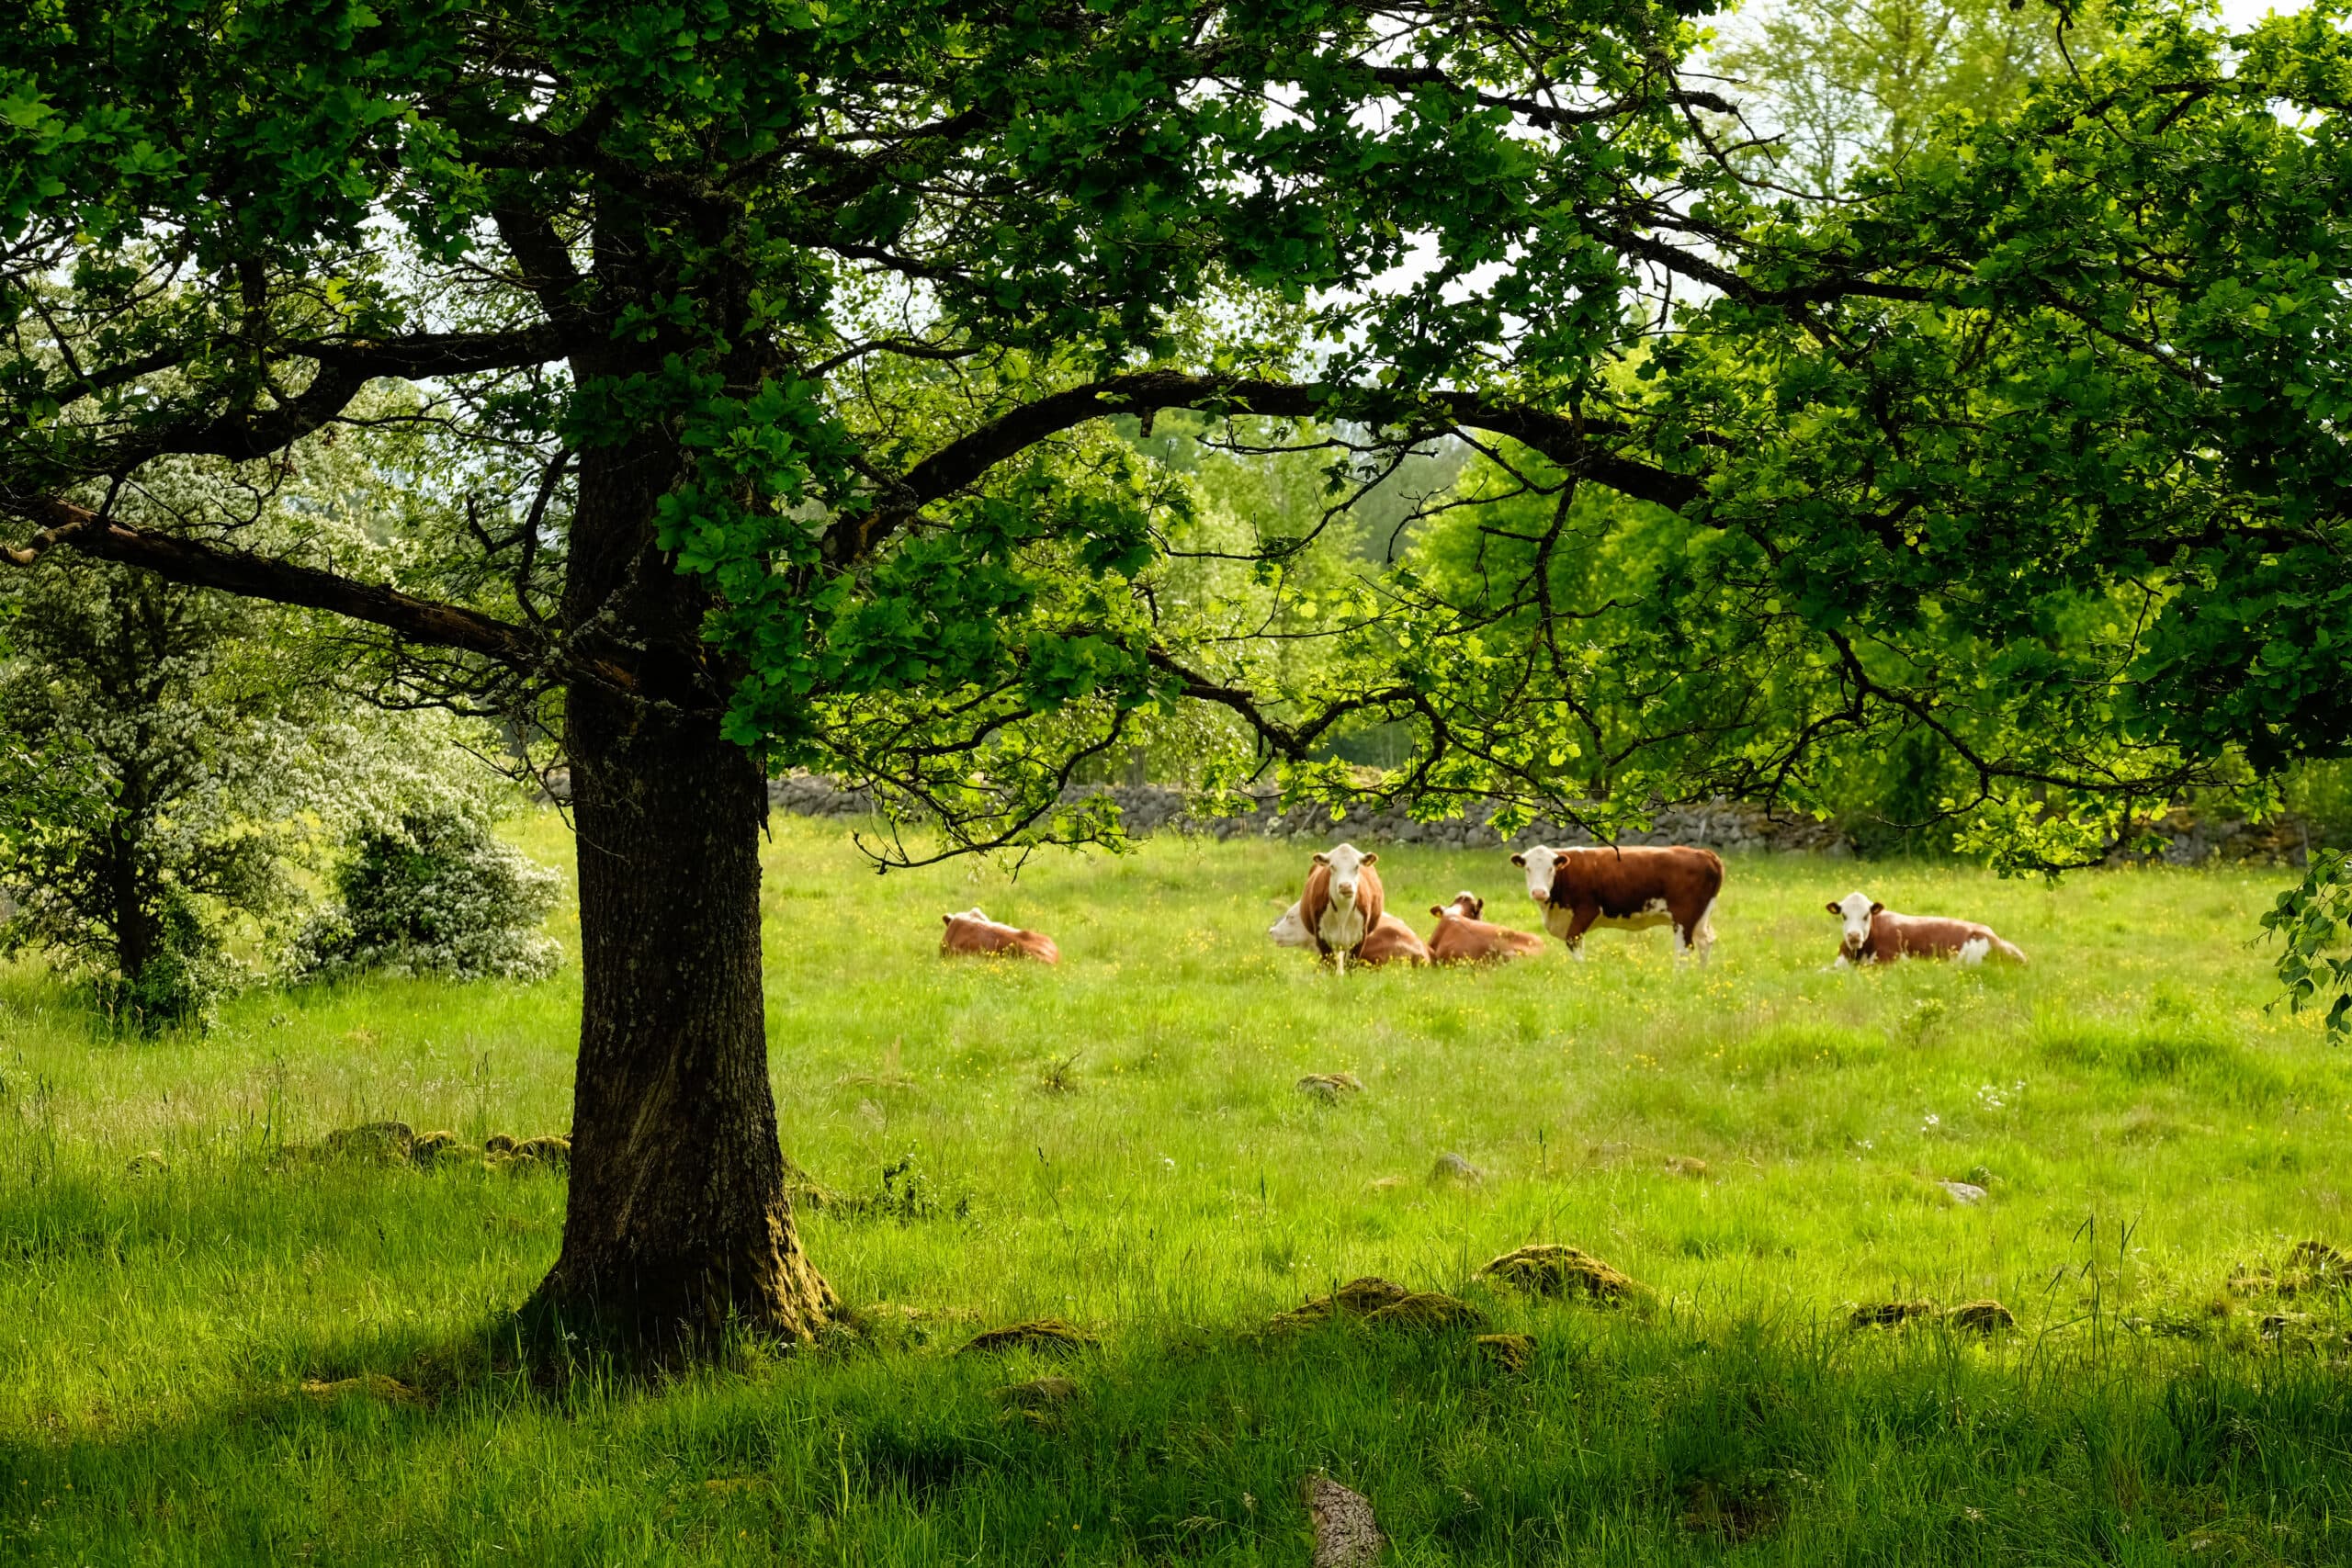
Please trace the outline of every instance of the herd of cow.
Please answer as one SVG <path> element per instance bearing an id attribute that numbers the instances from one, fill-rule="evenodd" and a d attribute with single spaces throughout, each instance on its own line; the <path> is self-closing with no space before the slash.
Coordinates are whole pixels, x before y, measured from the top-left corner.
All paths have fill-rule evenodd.
<path id="1" fill-rule="evenodd" d="M 1544 926 L 1581 959 L 1583 934 L 1596 927 L 1637 931 L 1663 925 L 1672 927 L 1677 957 L 1690 953 L 1703 964 L 1713 941 L 1711 915 L 1724 881 L 1724 863 L 1713 851 L 1690 846 L 1554 849 L 1538 845 L 1510 859 L 1526 873 L 1528 895 L 1541 910 Z M 1544 946 L 1539 936 L 1483 920 L 1484 899 L 1467 890 L 1430 909 L 1438 923 L 1426 941 L 1386 908 L 1375 854 L 1343 844 L 1314 855 L 1302 894 L 1268 932 L 1277 945 L 1312 950 L 1343 974 L 1348 964 L 1476 963 L 1530 955 Z M 1837 966 L 1917 957 L 1948 958 L 1970 965 L 1995 955 L 2023 964 L 2025 954 L 1979 921 L 1897 914 L 1858 891 L 1826 906 L 1842 923 Z M 1058 950 L 1049 936 L 990 920 L 977 908 L 944 917 L 942 953 L 1003 954 L 1058 963 Z"/>

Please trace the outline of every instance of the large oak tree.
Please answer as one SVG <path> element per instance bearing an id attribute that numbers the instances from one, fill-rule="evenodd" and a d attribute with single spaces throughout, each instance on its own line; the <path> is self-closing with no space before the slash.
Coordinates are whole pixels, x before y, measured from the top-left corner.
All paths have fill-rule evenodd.
<path id="1" fill-rule="evenodd" d="M 636 1332 L 815 1332 L 835 1302 L 795 1235 L 769 1084 L 755 897 L 765 768 L 805 761 L 881 781 L 962 844 L 1077 840 L 1114 829 L 1098 807 L 1061 803 L 1073 772 L 1179 704 L 1208 704 L 1305 788 L 1351 787 L 1317 758 L 1340 725 L 1402 723 L 1417 747 L 1382 786 L 1442 809 L 1477 793 L 1636 810 L 1650 797 L 1726 788 L 1805 800 L 1809 757 L 1909 732 L 1952 749 L 2028 860 L 2072 852 L 2036 812 L 2052 800 L 2145 799 L 2231 760 L 2341 744 L 2347 677 L 2304 659 L 2296 696 L 2275 695 L 2279 640 L 2342 616 L 2339 346 L 2346 265 L 2342 42 L 2327 22 L 2276 26 L 2248 59 L 2177 24 L 1822 204 L 1746 182 L 1736 107 L 1681 78 L 1696 8 L 1612 0 L 1464 5 L 560 3 L 557 0 L 43 0 L 0 30 L 0 223 L 9 344 L 0 359 L 0 500 L 25 522 L 13 558 L 92 557 L 355 617 L 416 661 L 402 678 L 559 721 L 577 815 L 584 990 L 570 1213 L 540 1307 Z M 1434 436 L 1473 442 L 1509 481 L 1426 517 L 1420 554 L 1320 609 L 1330 656 L 1306 688 L 1271 689 L 1250 626 L 1198 582 L 1216 558 L 1275 584 L 1315 541 L 1267 524 L 1239 542 L 1204 531 L 1182 486 L 1107 427 L 1180 408 L 1209 415 L 1242 446 L 1283 430 L 1332 451 L 1340 492 Z M 316 444 L 393 424 L 431 432 L 411 569 L 362 581 L 320 552 L 250 550 L 234 501 L 163 528 L 126 524 L 117 504 L 158 461 L 211 463 L 248 495 Z"/>

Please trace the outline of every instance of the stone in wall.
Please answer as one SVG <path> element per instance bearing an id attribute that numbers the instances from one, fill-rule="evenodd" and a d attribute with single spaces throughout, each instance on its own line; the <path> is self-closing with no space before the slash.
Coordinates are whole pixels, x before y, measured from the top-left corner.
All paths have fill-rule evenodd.
<path id="1" fill-rule="evenodd" d="M 2182 807 L 2147 824 L 2168 840 L 2161 850 L 2138 855 L 2120 848 L 2108 856 L 2108 865 L 2162 863 L 2179 865 L 2201 865 L 2216 863 L 2301 867 L 2312 847 L 2330 847 L 2331 841 L 2324 830 L 2292 814 L 2281 814 L 2259 823 L 2232 818 L 2210 818 Z"/>

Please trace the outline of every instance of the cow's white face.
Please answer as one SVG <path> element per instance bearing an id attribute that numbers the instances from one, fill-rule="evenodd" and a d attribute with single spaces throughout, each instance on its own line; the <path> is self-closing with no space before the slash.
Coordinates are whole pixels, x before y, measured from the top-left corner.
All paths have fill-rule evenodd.
<path id="1" fill-rule="evenodd" d="M 1352 908 L 1357 897 L 1362 869 L 1376 863 L 1377 854 L 1359 852 L 1351 845 L 1343 843 L 1327 853 L 1319 853 L 1315 856 L 1315 863 L 1329 867 L 1329 895 L 1334 907 L 1344 910 Z"/>
<path id="2" fill-rule="evenodd" d="M 1442 910 L 1463 919 L 1475 920 L 1481 919 L 1483 912 L 1483 899 L 1473 892 L 1465 890 L 1457 894 L 1449 905 L 1442 907 Z"/>
<path id="3" fill-rule="evenodd" d="M 1524 868 L 1527 875 L 1529 897 L 1540 905 L 1549 905 L 1558 863 L 1565 858 L 1565 852 L 1539 845 L 1511 856 L 1511 863 Z"/>
<path id="4" fill-rule="evenodd" d="M 1269 939 L 1278 947 L 1311 949 L 1316 945 L 1313 935 L 1308 930 L 1302 915 L 1300 904 L 1295 901 L 1268 931 Z"/>
<path id="5" fill-rule="evenodd" d="M 1858 958 L 1870 933 L 1871 918 L 1884 907 L 1871 899 L 1865 894 L 1858 891 L 1826 906 L 1828 911 L 1840 917 L 1842 923 L 1841 954 L 1850 960 Z"/>
<path id="6" fill-rule="evenodd" d="M 957 920 L 971 920 L 985 924 L 991 923 L 979 907 L 976 906 L 969 909 L 942 916 L 944 923 L 952 923 Z"/>

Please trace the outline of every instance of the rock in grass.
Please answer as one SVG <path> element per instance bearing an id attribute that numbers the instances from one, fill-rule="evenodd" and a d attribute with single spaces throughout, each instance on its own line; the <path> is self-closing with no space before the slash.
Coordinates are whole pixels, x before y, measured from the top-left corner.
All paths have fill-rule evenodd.
<path id="1" fill-rule="evenodd" d="M 1066 1404 L 1076 1399 L 1080 1392 L 1078 1383 L 1067 1377 L 1049 1375 L 1006 1386 L 996 1391 L 995 1396 L 999 1403 L 1022 1410 L 1042 1412 Z"/>
<path id="2" fill-rule="evenodd" d="M 2257 1333 L 2265 1339 L 2280 1340 L 2297 1337 L 2309 1329 L 2313 1320 L 2311 1314 L 2280 1312 L 2267 1314 L 2258 1321 Z"/>
<path id="3" fill-rule="evenodd" d="M 536 1169 L 564 1171 L 569 1168 L 571 1144 L 568 1136 L 551 1135 L 518 1140 L 505 1134 L 493 1134 L 483 1144 L 483 1163 L 486 1168 L 518 1174 Z"/>
<path id="4" fill-rule="evenodd" d="M 1459 1153 L 1444 1153 L 1437 1157 L 1431 1174 L 1431 1180 L 1439 1183 L 1456 1182 L 1472 1186 L 1482 1184 L 1486 1174 Z"/>
<path id="5" fill-rule="evenodd" d="M 480 1152 L 461 1143 L 457 1134 L 450 1130 L 435 1130 L 416 1134 L 412 1142 L 411 1158 L 420 1168 L 434 1169 L 445 1163 L 453 1163 Z"/>
<path id="6" fill-rule="evenodd" d="M 1484 1314 L 1465 1302 L 1440 1292 L 1413 1292 L 1363 1314 L 1363 1321 L 1367 1328 L 1399 1329 L 1419 1332 L 1437 1332 L 1484 1328 L 1486 1322 Z"/>
<path id="7" fill-rule="evenodd" d="M 1572 1246 L 1540 1244 L 1520 1248 L 1491 1259 L 1479 1272 L 1526 1291 L 1546 1296 L 1584 1295 L 1598 1303 L 1617 1303 L 1643 1293 L 1642 1286 L 1614 1268 Z"/>
<path id="8" fill-rule="evenodd" d="M 127 1173 L 132 1175 L 166 1172 L 169 1168 L 169 1162 L 160 1150 L 149 1150 L 135 1156 L 127 1163 Z"/>
<path id="9" fill-rule="evenodd" d="M 1955 1202 L 1963 1206 L 1976 1204 L 1987 1196 L 1985 1188 L 1970 1182 L 1954 1180 L 1940 1180 L 1935 1183 Z"/>
<path id="10" fill-rule="evenodd" d="M 2282 1295 L 2316 1292 L 2338 1292 L 2352 1289 L 2352 1261 L 2332 1246 L 2315 1239 L 2302 1241 L 2290 1250 L 2278 1277 L 2278 1291 Z"/>
<path id="11" fill-rule="evenodd" d="M 545 1135 L 526 1140 L 515 1145 L 513 1156 L 517 1159 L 537 1161 L 551 1169 L 568 1170 L 571 1150 L 571 1139 L 564 1135 Z"/>
<path id="12" fill-rule="evenodd" d="M 1314 1325 L 1337 1316 L 1365 1316 L 1409 1297 L 1413 1292 L 1399 1285 L 1377 1277 L 1363 1277 L 1349 1282 L 1329 1295 L 1310 1299 L 1299 1307 L 1277 1315 L 1269 1325 L 1269 1329 L 1275 1332 Z"/>
<path id="13" fill-rule="evenodd" d="M 2225 1284 L 2229 1293 L 2241 1296 L 2274 1295 L 2290 1298 L 2305 1293 L 2329 1293 L 2352 1291 L 2352 1260 L 2328 1244 L 2312 1238 L 2295 1245 L 2275 1270 L 2261 1264 L 2240 1266 Z"/>
<path id="14" fill-rule="evenodd" d="M 1690 1156 L 1676 1156 L 1668 1157 L 1665 1163 L 1666 1168 L 1669 1173 L 1697 1179 L 1704 1179 L 1708 1173 L 1709 1167 L 1706 1161 Z"/>
<path id="15" fill-rule="evenodd" d="M 1300 1092 L 1327 1103 L 1335 1103 L 1346 1094 L 1362 1092 L 1363 1086 L 1361 1080 L 1351 1073 L 1311 1074 L 1299 1079 L 1296 1086 Z"/>
<path id="16" fill-rule="evenodd" d="M 1947 1322 L 1956 1328 L 1987 1335 L 2013 1330 L 2017 1325 L 2014 1314 L 1996 1300 L 1984 1299 L 1962 1303 L 1951 1308 L 1945 1315 Z"/>
<path id="17" fill-rule="evenodd" d="M 413 1130 L 404 1122 L 386 1121 L 330 1132 L 317 1146 L 316 1156 L 326 1161 L 359 1165 L 399 1165 L 412 1162 L 414 1139 Z"/>
<path id="18" fill-rule="evenodd" d="M 300 1392 L 320 1404 L 331 1404 L 343 1397 L 356 1395 L 373 1398 L 394 1404 L 414 1405 L 422 1403 L 421 1396 L 404 1384 L 385 1374 L 371 1372 L 331 1382 L 306 1378 L 300 1385 Z"/>
<path id="19" fill-rule="evenodd" d="M 1095 1337 L 1058 1319 L 1043 1319 L 1016 1324 L 983 1332 L 967 1342 L 958 1353 L 1001 1353 L 1021 1348 L 1028 1348 L 1057 1355 L 1071 1355 L 1099 1343 Z"/>
<path id="20" fill-rule="evenodd" d="M 1474 1342 L 1479 1353 L 1503 1372 L 1514 1374 L 1524 1371 L 1532 1361 L 1535 1347 L 1532 1338 L 1523 1334 L 1480 1334 Z"/>
<path id="21" fill-rule="evenodd" d="M 1309 1513 L 1314 1536 L 1313 1568 L 1376 1568 L 1384 1543 L 1370 1501 L 1361 1495 L 1323 1476 L 1307 1476 L 1302 1483 L 1302 1495 Z"/>
<path id="22" fill-rule="evenodd" d="M 1919 1320 L 1932 1320 L 1940 1314 L 1940 1307 L 1932 1300 L 1921 1298 L 1857 1305 L 1849 1314 L 1849 1326 L 1856 1329 L 1870 1327 L 1892 1327 Z"/>

